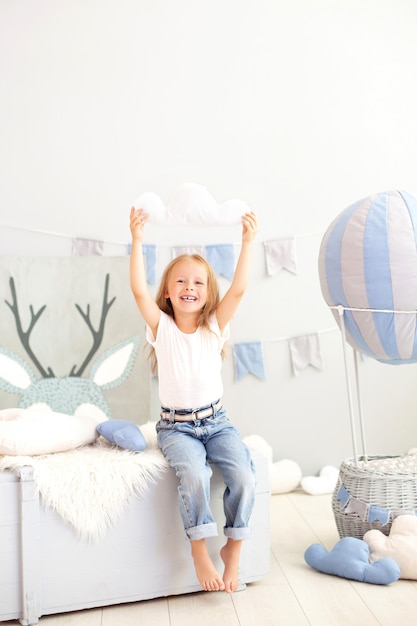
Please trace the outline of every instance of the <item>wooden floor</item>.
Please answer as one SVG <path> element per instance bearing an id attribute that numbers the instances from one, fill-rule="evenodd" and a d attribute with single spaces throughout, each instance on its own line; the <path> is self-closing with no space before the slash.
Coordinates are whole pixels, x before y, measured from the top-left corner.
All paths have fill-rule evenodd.
<path id="1" fill-rule="evenodd" d="M 205 592 L 96 609 L 54 616 L 45 616 L 40 619 L 41 626 L 305 626 L 309 625 L 320 626 L 417 626 L 417 582 L 401 580 L 387 586 L 359 583 L 319 573 L 306 565 L 303 556 L 305 549 L 313 543 L 320 543 L 328 550 L 339 540 L 328 495 L 313 496 L 297 491 L 289 494 L 271 496 L 271 566 L 269 574 L 261 581 L 248 585 L 246 589 L 229 596 L 223 592 L 209 593 Z M 1 626 L 12 625 L 17 626 L 18 622 L 3 622 Z"/>

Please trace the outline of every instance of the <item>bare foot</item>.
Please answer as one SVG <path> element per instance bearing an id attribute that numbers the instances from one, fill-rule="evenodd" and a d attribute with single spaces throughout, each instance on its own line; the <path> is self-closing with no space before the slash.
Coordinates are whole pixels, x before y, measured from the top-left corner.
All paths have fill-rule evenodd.
<path id="1" fill-rule="evenodd" d="M 231 593 L 237 590 L 239 586 L 239 565 L 240 553 L 242 544 L 242 540 L 233 540 L 229 538 L 226 544 L 221 549 L 220 554 L 225 566 L 223 577 L 224 589 L 227 593 Z"/>
<path id="2" fill-rule="evenodd" d="M 205 540 L 201 539 L 202 540 L 191 540 L 191 548 L 196 574 L 199 581 L 202 587 L 205 591 L 219 591 L 225 589 L 225 585 L 221 577 L 217 571 L 208 553 Z"/>

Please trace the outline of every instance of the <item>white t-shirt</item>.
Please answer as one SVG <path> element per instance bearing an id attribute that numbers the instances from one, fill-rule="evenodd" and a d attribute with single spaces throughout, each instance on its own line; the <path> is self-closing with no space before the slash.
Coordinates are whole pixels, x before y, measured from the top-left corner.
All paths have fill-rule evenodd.
<path id="1" fill-rule="evenodd" d="M 222 360 L 221 355 L 222 349 L 230 334 L 230 327 L 228 323 L 221 335 L 215 314 L 210 321 L 211 331 L 199 328 L 193 334 L 186 334 L 179 330 L 172 317 L 161 311 L 156 339 L 153 335 L 151 329 L 147 327 L 146 337 L 148 341 L 155 349 L 158 365 L 159 395 L 162 407 L 176 409 L 197 409 L 220 399 L 223 393 L 223 383 L 221 377 Z"/>

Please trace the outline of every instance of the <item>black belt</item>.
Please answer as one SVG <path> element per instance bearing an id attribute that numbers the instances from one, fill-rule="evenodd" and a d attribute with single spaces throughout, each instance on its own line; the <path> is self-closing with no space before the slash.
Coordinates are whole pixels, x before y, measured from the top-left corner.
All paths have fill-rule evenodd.
<path id="1" fill-rule="evenodd" d="M 208 417 L 219 411 L 222 407 L 220 399 L 218 402 L 206 407 L 199 409 L 185 411 L 183 410 L 174 410 L 174 422 L 180 422 L 197 421 Z M 161 419 L 166 420 L 170 420 L 171 411 L 163 407 L 160 414 Z"/>

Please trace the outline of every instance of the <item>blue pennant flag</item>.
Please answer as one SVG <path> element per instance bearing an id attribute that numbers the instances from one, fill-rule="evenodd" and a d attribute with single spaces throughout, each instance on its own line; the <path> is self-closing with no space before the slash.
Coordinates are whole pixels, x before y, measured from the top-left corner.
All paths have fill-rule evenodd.
<path id="1" fill-rule="evenodd" d="M 146 261 L 146 268 L 147 282 L 152 285 L 154 285 L 156 281 L 156 245 L 152 244 L 142 244 L 143 253 Z"/>
<path id="2" fill-rule="evenodd" d="M 239 380 L 249 373 L 253 374 L 262 380 L 265 380 L 265 376 L 263 360 L 262 347 L 261 342 L 244 342 L 240 343 L 234 344 L 234 355 L 236 371 L 236 379 Z"/>
<path id="3" fill-rule="evenodd" d="M 350 498 L 350 494 L 343 484 L 341 484 L 336 497 L 336 500 L 340 500 L 342 508 L 345 507 L 348 502 Z"/>
<path id="4" fill-rule="evenodd" d="M 213 245 L 209 245 L 205 246 L 205 256 L 217 275 L 223 275 L 232 282 L 234 274 L 235 259 L 234 248 L 233 244 L 217 244 Z"/>
<path id="5" fill-rule="evenodd" d="M 145 258 L 146 274 L 148 284 L 154 285 L 156 281 L 156 245 L 152 244 L 143 244 L 142 247 L 143 254 Z M 131 252 L 131 245 L 129 242 L 128 247 L 128 256 Z"/>
<path id="6" fill-rule="evenodd" d="M 390 511 L 387 509 L 373 505 L 370 505 L 369 509 L 368 518 L 368 522 L 372 523 L 378 520 L 382 526 L 386 525 L 389 521 Z"/>

